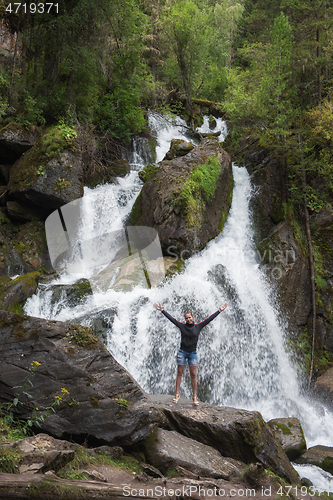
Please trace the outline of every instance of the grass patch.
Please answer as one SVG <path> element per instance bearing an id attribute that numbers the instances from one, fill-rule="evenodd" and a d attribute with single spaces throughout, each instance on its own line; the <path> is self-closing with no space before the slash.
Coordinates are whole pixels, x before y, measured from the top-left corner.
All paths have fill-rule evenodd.
<path id="1" fill-rule="evenodd" d="M 98 340 L 92 333 L 90 329 L 87 327 L 77 326 L 73 326 L 72 324 L 71 328 L 75 330 L 71 337 L 72 341 L 73 341 L 78 345 L 87 349 L 95 349 L 97 348 Z"/>
<path id="2" fill-rule="evenodd" d="M 22 458 L 22 455 L 16 450 L 15 450 L 8 448 L 1 447 L 0 450 L 0 471 L 3 473 L 19 473 L 18 466 L 18 465 Z"/>
<path id="3" fill-rule="evenodd" d="M 219 159 L 215 156 L 209 156 L 206 164 L 196 166 L 189 177 L 175 194 L 175 198 L 174 202 L 180 209 L 184 210 L 189 226 L 192 227 L 198 223 L 197 219 L 198 211 L 203 204 L 211 200 L 214 196 L 221 167 Z"/>
<path id="4" fill-rule="evenodd" d="M 95 457 L 90 455 L 87 450 L 83 448 L 76 451 L 75 458 L 57 473 L 59 477 L 70 479 L 86 479 L 78 476 L 78 475 L 82 474 L 79 470 L 88 465 L 101 465 L 113 467 L 131 472 L 135 472 L 137 474 L 141 473 L 143 469 L 140 464 L 140 462 L 130 455 L 124 455 L 120 458 L 115 458 L 111 455 L 104 452 L 97 453 Z"/>

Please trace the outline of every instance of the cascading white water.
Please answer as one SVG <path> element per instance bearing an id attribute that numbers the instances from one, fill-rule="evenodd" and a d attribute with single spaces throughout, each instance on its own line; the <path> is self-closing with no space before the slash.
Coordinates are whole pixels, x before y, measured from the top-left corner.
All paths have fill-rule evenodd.
<path id="1" fill-rule="evenodd" d="M 98 293 L 77 305 L 69 304 L 64 293 L 55 302 L 50 287 L 40 288 L 36 295 L 27 301 L 25 312 L 30 315 L 74 322 L 82 322 L 90 327 L 93 314 L 106 326 L 107 347 L 118 361 L 123 364 L 147 392 L 172 394 L 174 390 L 176 365 L 175 356 L 179 343 L 178 330 L 160 313 L 151 307 L 153 302 L 161 302 L 166 310 L 181 321 L 185 310 L 192 310 L 198 322 L 216 310 L 220 303 L 228 301 L 228 308 L 202 331 L 199 343 L 198 395 L 201 400 L 221 405 L 228 405 L 261 411 L 265 419 L 287 416 L 294 416 L 301 419 L 309 446 L 316 444 L 333 445 L 333 416 L 323 407 L 312 402 L 300 393 L 296 372 L 284 348 L 284 331 L 274 307 L 274 297 L 262 272 L 253 241 L 249 203 L 251 195 L 251 181 L 246 169 L 233 166 L 235 184 L 232 206 L 223 232 L 202 251 L 188 260 L 182 273 L 149 290 L 138 286 L 127 292 L 111 290 Z M 99 186 L 93 191 L 86 188 L 82 210 L 82 230 L 91 234 L 120 229 L 141 187 L 137 176 L 138 160 L 136 156 L 134 171 L 116 185 Z M 155 113 L 150 113 L 150 125 L 157 138 L 157 161 L 161 160 L 168 149 L 171 138 L 186 139 L 186 124 L 178 119 L 171 123 Z M 181 388 L 181 394 L 190 398 L 190 381 L 187 373 Z M 73 283 L 74 277 L 64 274 L 55 283 Z M 226 133 L 225 123 L 218 119 L 217 129 L 222 130 L 221 141 Z M 207 117 L 201 132 L 209 131 Z"/>

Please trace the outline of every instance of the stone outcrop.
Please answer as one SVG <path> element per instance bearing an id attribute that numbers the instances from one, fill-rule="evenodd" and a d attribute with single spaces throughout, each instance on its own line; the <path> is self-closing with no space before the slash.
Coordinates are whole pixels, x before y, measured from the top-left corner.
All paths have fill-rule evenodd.
<path id="1" fill-rule="evenodd" d="M 0 130 L 0 157 L 2 162 L 7 162 L 16 161 L 23 153 L 27 151 L 38 141 L 40 134 L 37 129 L 33 126 L 26 128 L 23 125 L 15 123 L 9 123 L 8 125 Z"/>
<path id="2" fill-rule="evenodd" d="M 302 456 L 298 458 L 295 462 L 299 464 L 308 464 L 315 465 L 332 474 L 333 474 L 333 448 L 320 445 L 318 445 L 308 449 Z"/>
<path id="3" fill-rule="evenodd" d="M 280 443 L 283 449 L 287 455 L 290 460 L 294 460 L 305 452 L 307 448 L 303 430 L 300 421 L 296 418 L 279 418 L 268 421 L 267 423 L 273 431 L 275 437 Z"/>
<path id="4" fill-rule="evenodd" d="M 27 298 L 33 295 L 37 288 L 39 280 L 42 274 L 42 270 L 19 276 L 13 280 L 8 277 L 4 277 L 0 278 L 0 309 L 6 310 L 12 312 L 23 312 L 22 308 Z"/>
<path id="5" fill-rule="evenodd" d="M 181 139 L 172 139 L 171 142 L 169 151 L 165 154 L 164 160 L 169 160 L 173 159 L 177 157 L 184 156 L 190 152 L 194 149 L 194 145 Z"/>
<path id="6" fill-rule="evenodd" d="M 8 403 L 18 396 L 19 402 L 15 408 L 21 419 L 38 419 L 40 430 L 58 438 L 72 437 L 77 439 L 88 438 L 92 441 L 115 445 L 131 445 L 149 436 L 156 425 L 163 420 L 163 416 L 125 369 L 119 365 L 99 340 L 94 337 L 88 328 L 13 314 L 8 312 L 0 311 L 0 335 L 2 350 L 0 365 L 0 403 Z M 30 379 L 32 383 L 29 392 L 33 398 L 28 398 L 19 390 L 12 387 L 21 386 Z M 41 419 L 52 405 L 57 412 L 50 411 L 50 417 Z"/>
<path id="7" fill-rule="evenodd" d="M 165 474 L 169 471 L 178 467 L 181 467 L 192 472 L 198 476 L 216 478 L 220 478 L 228 480 L 232 477 L 238 476 L 248 467 L 244 463 L 233 459 L 224 457 L 214 448 L 201 443 L 193 439 L 184 436 L 175 431 L 169 431 L 162 429 L 157 429 L 152 436 L 147 440 L 146 451 L 146 455 L 151 463 Z"/>
<path id="8" fill-rule="evenodd" d="M 65 204 L 70 202 L 83 196 L 83 172 L 80 154 L 69 150 L 65 150 L 59 153 L 56 157 L 46 160 L 40 165 L 42 161 L 40 149 L 40 144 L 36 144 L 31 150 L 24 154 L 20 159 L 15 162 L 10 171 L 10 177 L 8 185 L 9 196 L 17 199 L 28 205 L 47 209 L 49 213 Z"/>
<path id="9" fill-rule="evenodd" d="M 164 396 L 151 396 L 152 400 L 162 409 L 169 422 L 170 427 L 186 436 L 217 449 L 223 456 L 232 458 L 246 463 L 261 462 L 264 466 L 272 469 L 275 473 L 293 483 L 299 483 L 299 477 L 281 446 L 275 439 L 269 427 L 264 421 L 259 412 L 242 410 L 226 407 L 218 407 L 208 404 L 201 404 L 197 409 L 184 404 L 174 405 Z"/>
<path id="10" fill-rule="evenodd" d="M 188 257 L 192 253 L 203 249 L 210 240 L 218 235 L 222 229 L 231 204 L 233 182 L 230 156 L 221 147 L 216 137 L 207 137 L 195 148 L 184 156 L 160 162 L 158 170 L 146 180 L 141 192 L 134 205 L 131 216 L 131 221 L 133 225 L 153 227 L 158 233 L 164 253 L 168 254 L 175 250 L 184 257 Z"/>
<path id="11" fill-rule="evenodd" d="M 5 213 L 0 211 L 0 276 L 11 276 L 33 272 L 42 268 L 46 271 L 51 271 L 51 265 L 46 242 L 44 223 L 40 221 L 28 222 L 20 226 L 11 222 Z"/>
<path id="12" fill-rule="evenodd" d="M 333 368 L 331 368 L 324 373 L 324 374 L 317 378 L 314 388 L 314 392 L 327 404 L 332 407 L 333 405 Z"/>

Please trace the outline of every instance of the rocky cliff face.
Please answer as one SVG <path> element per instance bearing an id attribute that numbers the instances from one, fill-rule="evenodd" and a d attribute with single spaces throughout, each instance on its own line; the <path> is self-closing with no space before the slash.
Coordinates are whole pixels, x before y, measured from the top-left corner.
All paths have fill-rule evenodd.
<path id="1" fill-rule="evenodd" d="M 290 334 L 296 336 L 306 329 L 311 332 L 312 317 L 311 298 L 311 290 L 306 240 L 301 239 L 301 233 L 297 231 L 293 218 L 288 215 L 284 201 L 286 197 L 285 189 L 286 181 L 285 167 L 278 158 L 266 150 L 255 148 L 244 157 L 243 161 L 251 173 L 257 193 L 253 200 L 254 223 L 256 234 L 256 241 L 259 251 L 259 256 L 269 278 L 276 288 L 279 296 L 283 314 L 288 320 Z M 317 298 L 316 349 L 321 350 L 326 349 L 333 353 L 333 343 L 332 309 L 333 301 L 333 271 L 332 264 L 333 242 L 333 214 L 328 210 L 324 208 L 318 213 L 314 211 L 310 214 L 311 235 L 316 254 L 317 278 L 316 288 Z"/>
<path id="2" fill-rule="evenodd" d="M 149 176 L 134 206 L 131 217 L 133 225 L 153 227 L 158 232 L 163 250 L 167 255 L 177 251 L 181 256 L 188 257 L 194 252 L 203 249 L 210 240 L 218 235 L 223 227 L 231 204 L 232 192 L 232 174 L 230 157 L 221 147 L 216 137 L 207 137 L 195 148 L 183 156 L 177 157 L 171 154 L 172 160 L 164 160 L 159 164 L 159 168 Z"/>

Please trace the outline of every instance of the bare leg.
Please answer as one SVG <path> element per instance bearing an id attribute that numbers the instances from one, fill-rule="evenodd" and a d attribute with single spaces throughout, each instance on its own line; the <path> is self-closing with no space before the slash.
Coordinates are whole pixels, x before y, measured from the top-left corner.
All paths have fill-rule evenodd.
<path id="1" fill-rule="evenodd" d="M 178 365 L 176 381 L 176 394 L 179 394 L 180 385 L 181 383 L 182 377 L 184 370 L 185 366 Z"/>
<path id="2" fill-rule="evenodd" d="M 195 366 L 190 366 L 189 368 L 191 380 L 191 384 L 193 393 L 193 399 L 197 398 L 196 397 L 197 385 L 197 380 L 196 373 L 197 367 Z"/>

